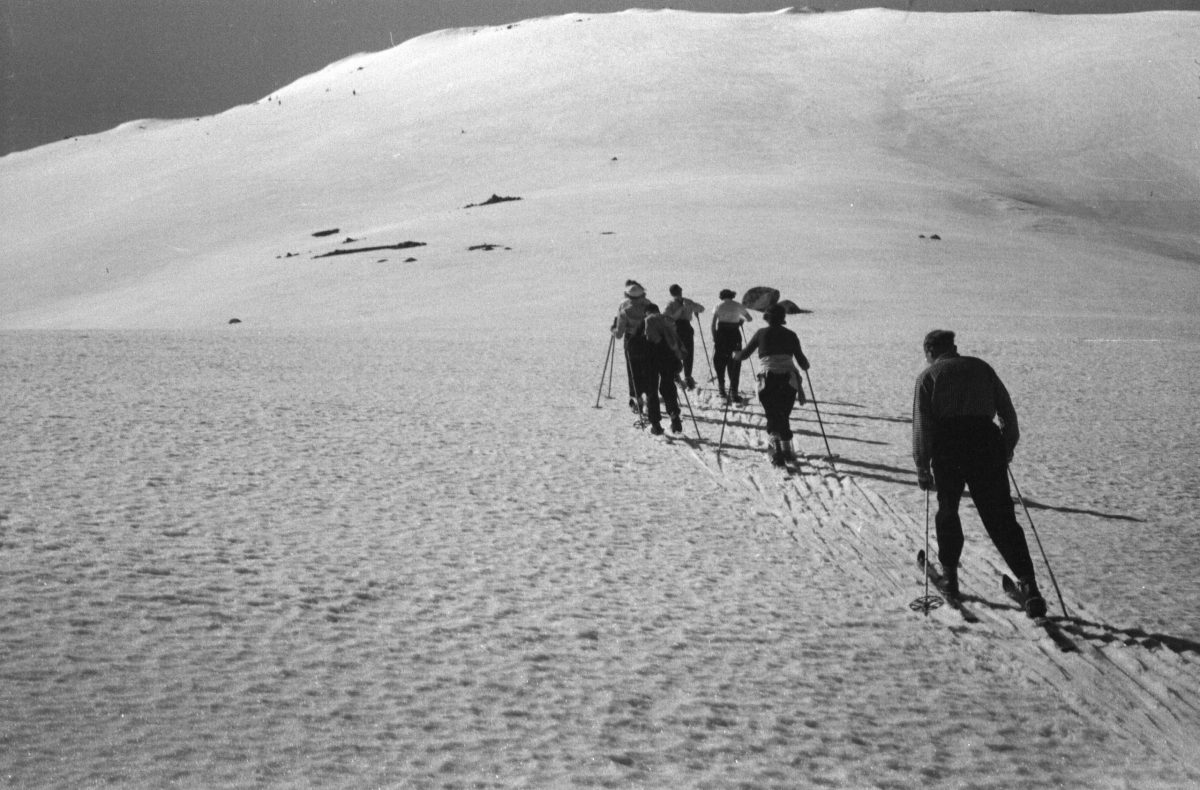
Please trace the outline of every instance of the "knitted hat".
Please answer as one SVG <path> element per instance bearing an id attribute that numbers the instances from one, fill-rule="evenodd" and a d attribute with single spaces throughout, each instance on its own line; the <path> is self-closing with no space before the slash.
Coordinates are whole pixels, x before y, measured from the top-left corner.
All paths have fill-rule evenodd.
<path id="1" fill-rule="evenodd" d="M 637 281 L 631 280 L 627 280 L 626 285 L 625 295 L 630 298 L 639 298 L 645 296 L 645 290 Z"/>
<path id="2" fill-rule="evenodd" d="M 923 344 L 925 349 L 943 351 L 956 349 L 955 340 L 956 336 L 953 331 L 940 329 L 936 329 L 931 331 L 925 336 Z"/>
<path id="3" fill-rule="evenodd" d="M 722 299 L 732 299 L 736 296 L 736 292 L 732 290 L 728 289 L 724 289 L 720 291 L 719 297 Z"/>

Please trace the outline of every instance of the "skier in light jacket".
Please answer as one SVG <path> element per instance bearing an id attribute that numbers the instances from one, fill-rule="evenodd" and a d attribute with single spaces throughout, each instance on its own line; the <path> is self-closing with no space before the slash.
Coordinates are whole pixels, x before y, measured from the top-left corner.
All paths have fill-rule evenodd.
<path id="1" fill-rule="evenodd" d="M 693 378 L 694 348 L 695 333 L 692 325 L 693 317 L 704 312 L 705 308 L 698 303 L 683 296 L 681 286 L 674 284 L 668 289 L 673 298 L 662 313 L 674 322 L 683 355 L 683 370 L 685 378 L 685 385 L 689 390 L 695 388 L 695 382 Z"/>
<path id="2" fill-rule="evenodd" d="M 644 384 L 649 378 L 649 368 L 651 364 L 651 350 L 646 340 L 644 331 L 646 311 L 649 304 L 645 290 L 636 280 L 626 280 L 625 299 L 619 307 L 610 332 L 614 337 L 623 341 L 629 390 L 629 404 L 632 411 L 641 414 L 641 395 L 645 395 Z"/>
<path id="3" fill-rule="evenodd" d="M 738 391 L 740 379 L 740 360 L 734 354 L 743 347 L 742 324 L 753 320 L 748 310 L 741 304 L 735 301 L 736 291 L 724 288 L 720 293 L 721 302 L 715 310 L 712 321 L 712 332 L 714 343 L 714 353 L 713 360 L 721 398 L 737 403 L 744 402 Z M 726 391 L 725 380 L 728 371 L 729 387 Z"/>

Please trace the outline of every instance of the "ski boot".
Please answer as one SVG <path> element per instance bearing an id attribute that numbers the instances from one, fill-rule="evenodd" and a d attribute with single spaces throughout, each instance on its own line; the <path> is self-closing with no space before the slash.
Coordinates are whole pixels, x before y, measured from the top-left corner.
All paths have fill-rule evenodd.
<path id="1" fill-rule="evenodd" d="M 785 460 L 789 462 L 793 462 L 797 461 L 797 456 L 794 449 L 792 440 L 788 439 L 781 442 L 783 452 Z"/>
<path id="2" fill-rule="evenodd" d="M 653 421 L 651 425 L 650 431 L 652 435 L 660 435 L 664 434 L 664 430 L 660 422 L 661 421 Z"/>
<path id="3" fill-rule="evenodd" d="M 674 415 L 671 415 L 670 428 L 673 433 L 681 433 L 683 429 L 681 418 L 678 414 Z"/>
<path id="4" fill-rule="evenodd" d="M 771 438 L 771 454 L 770 456 L 772 465 L 778 467 L 785 467 L 787 462 L 783 441 L 773 436 Z"/>
<path id="5" fill-rule="evenodd" d="M 694 390 L 696 387 L 696 382 L 691 376 L 687 376 L 685 380 L 685 386 L 687 390 Z"/>
<path id="6" fill-rule="evenodd" d="M 942 574 L 944 581 L 941 590 L 947 598 L 956 601 L 961 599 L 961 594 L 958 581 L 958 567 L 954 565 L 942 565 Z"/>
<path id="7" fill-rule="evenodd" d="M 1034 577 L 1029 578 L 1018 581 L 1018 588 L 1024 601 L 1024 608 L 1027 615 L 1035 619 L 1045 617 L 1047 612 L 1047 605 L 1039 590 Z"/>

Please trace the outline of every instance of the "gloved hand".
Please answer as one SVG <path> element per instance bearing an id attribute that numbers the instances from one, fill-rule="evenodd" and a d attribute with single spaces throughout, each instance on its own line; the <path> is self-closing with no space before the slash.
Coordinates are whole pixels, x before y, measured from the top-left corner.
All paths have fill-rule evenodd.
<path id="1" fill-rule="evenodd" d="M 936 490 L 936 485 L 932 473 L 928 470 L 919 470 L 917 474 L 919 488 L 924 491 L 931 491 Z"/>

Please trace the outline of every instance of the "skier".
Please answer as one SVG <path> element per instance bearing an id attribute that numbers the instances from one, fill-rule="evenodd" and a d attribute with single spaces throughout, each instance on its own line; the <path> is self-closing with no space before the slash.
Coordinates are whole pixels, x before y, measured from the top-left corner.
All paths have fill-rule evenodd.
<path id="1" fill-rule="evenodd" d="M 611 329 L 612 336 L 623 341 L 629 392 L 629 404 L 632 411 L 640 414 L 641 408 L 638 398 L 642 391 L 638 388 L 639 377 L 645 378 L 645 368 L 648 363 L 649 349 L 644 338 L 644 320 L 648 301 L 643 287 L 636 280 L 626 280 L 625 299 L 619 307 Z"/>
<path id="2" fill-rule="evenodd" d="M 656 304 L 649 303 L 646 308 L 644 335 L 651 350 L 646 386 L 648 414 L 652 434 L 662 434 L 660 402 L 670 418 L 671 432 L 678 433 L 682 431 L 681 413 L 675 381 L 683 365 L 683 353 L 674 322 L 662 314 Z"/>
<path id="3" fill-rule="evenodd" d="M 693 316 L 704 312 L 704 306 L 682 296 L 682 287 L 675 283 L 668 288 L 672 298 L 662 313 L 669 319 L 673 320 L 680 343 L 683 356 L 683 370 L 685 378 L 685 386 L 690 390 L 695 388 L 695 382 L 693 378 L 694 346 L 694 330 L 692 326 Z"/>
<path id="4" fill-rule="evenodd" d="M 1006 470 L 1020 437 L 1017 417 L 1009 393 L 995 371 L 983 360 L 958 355 L 954 331 L 932 330 L 923 341 L 928 366 L 916 379 L 913 406 L 913 453 L 920 489 L 937 491 L 938 507 L 935 519 L 939 558 L 947 581 L 946 594 L 958 597 L 958 566 L 964 539 L 958 508 L 965 486 L 969 489 L 984 527 L 1018 582 L 1028 616 L 1044 617 L 1047 606 L 1037 587 L 1033 565 L 1023 529 L 1017 523 Z"/>
<path id="5" fill-rule="evenodd" d="M 759 398 L 765 413 L 768 433 L 772 444 L 772 464 L 782 466 L 796 458 L 792 443 L 793 433 L 790 427 L 790 415 L 797 401 L 805 403 L 799 370 L 809 370 L 810 365 L 802 350 L 798 336 L 786 326 L 786 309 L 779 305 L 773 305 L 763 312 L 768 326 L 757 331 L 743 350 L 734 353 L 735 362 L 741 363 L 757 349 L 761 364 Z"/>
<path id="6" fill-rule="evenodd" d="M 721 397 L 735 403 L 745 403 L 738 391 L 740 376 L 740 362 L 734 354 L 742 348 L 743 339 L 741 328 L 744 322 L 753 321 L 746 307 L 733 300 L 737 293 L 729 289 L 723 289 L 719 294 L 721 302 L 714 312 L 712 323 L 712 334 L 714 342 L 714 366 Z M 728 372 L 729 388 L 725 389 L 725 373 Z"/>

